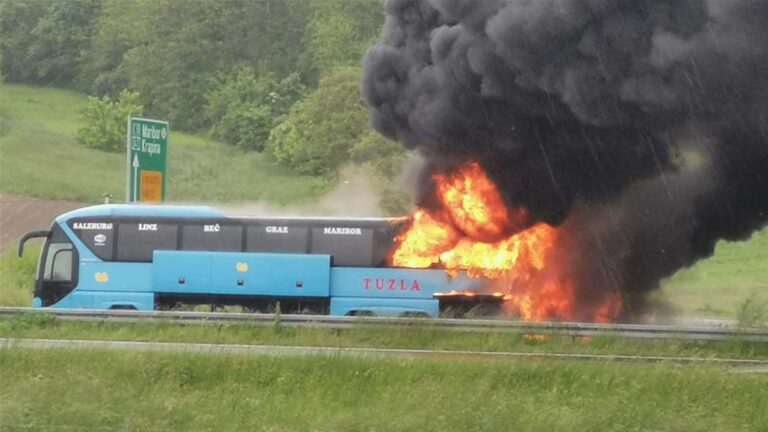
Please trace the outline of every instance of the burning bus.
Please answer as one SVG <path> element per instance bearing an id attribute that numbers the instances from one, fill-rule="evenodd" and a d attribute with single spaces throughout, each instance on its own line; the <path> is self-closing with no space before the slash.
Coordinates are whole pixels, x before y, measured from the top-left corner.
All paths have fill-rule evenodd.
<path id="1" fill-rule="evenodd" d="M 442 304 L 453 304 L 442 292 L 473 292 L 483 281 L 466 277 L 453 277 L 443 270 L 398 268 L 391 266 L 388 257 L 405 220 L 377 218 L 338 219 L 322 218 L 228 218 L 211 208 L 186 206 L 102 205 L 76 210 L 59 216 L 49 230 L 30 233 L 21 240 L 19 254 L 23 253 L 23 243 L 34 237 L 44 237 L 34 294 L 34 307 L 150 310 L 171 308 L 180 304 L 238 305 L 253 311 L 271 311 L 278 302 L 284 313 L 328 313 L 337 315 L 438 316 Z"/>
<path id="2" fill-rule="evenodd" d="M 34 307 L 154 310 L 172 308 L 180 304 L 238 305 L 253 311 L 271 311 L 279 301 L 281 311 L 291 313 L 328 313 L 336 315 L 434 316 L 448 310 L 460 314 L 468 310 L 506 314 L 530 320 L 582 318 L 575 315 L 576 301 L 571 281 L 549 268 L 556 266 L 558 232 L 547 224 L 519 225 L 520 231 L 510 233 L 511 218 L 525 219 L 525 212 L 512 212 L 503 205 L 495 187 L 476 163 L 435 176 L 438 206 L 420 209 L 410 218 L 230 218 L 212 208 L 189 206 L 108 205 L 83 208 L 59 216 L 49 230 L 29 233 L 19 243 L 20 256 L 28 238 L 45 237 L 35 286 Z M 609 321 L 618 314 L 618 297 L 608 295 L 588 311 L 591 321 Z"/>

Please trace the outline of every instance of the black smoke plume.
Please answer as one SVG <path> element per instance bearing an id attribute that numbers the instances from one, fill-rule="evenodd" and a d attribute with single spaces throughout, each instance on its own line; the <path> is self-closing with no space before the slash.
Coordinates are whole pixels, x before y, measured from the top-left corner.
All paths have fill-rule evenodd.
<path id="1" fill-rule="evenodd" d="M 386 2 L 386 23 L 383 39 L 366 54 L 362 87 L 376 131 L 424 155 L 426 175 L 472 159 L 478 161 L 500 188 L 508 206 L 527 208 L 532 222 L 541 221 L 568 229 L 580 253 L 573 271 L 581 275 L 580 284 L 616 286 L 631 298 L 657 286 L 659 279 L 712 253 L 717 239 L 745 239 L 768 220 L 768 0 L 390 0 Z M 425 180 L 416 198 L 430 197 L 430 184 Z"/>

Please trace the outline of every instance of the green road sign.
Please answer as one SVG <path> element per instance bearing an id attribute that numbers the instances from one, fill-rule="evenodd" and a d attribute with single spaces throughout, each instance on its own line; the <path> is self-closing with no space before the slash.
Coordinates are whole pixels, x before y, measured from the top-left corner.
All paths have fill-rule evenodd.
<path id="1" fill-rule="evenodd" d="M 167 163 L 168 141 L 169 127 L 168 122 L 149 119 L 128 117 L 127 160 L 127 191 L 126 202 L 156 202 L 165 201 L 166 196 Z"/>

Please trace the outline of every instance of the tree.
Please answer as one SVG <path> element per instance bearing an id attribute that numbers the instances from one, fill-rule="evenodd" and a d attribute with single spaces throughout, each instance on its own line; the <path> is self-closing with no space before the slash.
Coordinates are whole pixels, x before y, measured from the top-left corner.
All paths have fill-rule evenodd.
<path id="1" fill-rule="evenodd" d="M 252 68 L 243 68 L 235 73 L 220 79 L 215 89 L 206 96 L 206 113 L 213 126 L 212 133 L 215 138 L 244 149 L 251 149 L 260 151 L 264 149 L 271 130 L 296 101 L 304 94 L 305 88 L 299 79 L 298 74 L 294 73 L 279 81 L 270 72 L 258 78 Z"/>
<path id="2" fill-rule="evenodd" d="M 272 132 L 269 139 L 269 149 L 278 161 L 303 173 L 318 175 L 335 175 L 341 165 L 349 161 L 351 148 L 369 128 L 368 113 L 359 93 L 360 68 L 343 67 L 337 69 L 321 81 L 319 87 L 294 107 L 281 123 Z"/>
<path id="3" fill-rule="evenodd" d="M 380 33 L 384 20 L 384 7 L 381 0 L 318 0 L 311 3 L 311 18 L 307 25 L 302 56 L 302 67 L 306 75 L 322 77 L 340 66 L 358 66 L 366 49 L 373 44 Z"/>
<path id="4" fill-rule="evenodd" d="M 65 85 L 71 85 L 77 76 L 82 56 L 88 50 L 93 32 L 96 19 L 100 11 L 101 0 L 70 0 L 64 1 L 42 0 L 3 0 L 0 4 L 0 40 L 0 45 L 6 60 L 3 66 L 3 72 L 10 81 Z"/>
<path id="5" fill-rule="evenodd" d="M 211 78 L 246 67 L 283 78 L 296 70 L 306 21 L 307 2 L 303 0 L 213 0 L 188 2 L 175 0 L 106 0 L 93 41 L 94 49 L 87 57 L 81 77 L 81 83 L 91 83 L 93 93 L 114 95 L 124 87 L 140 92 L 145 108 L 154 116 L 169 119 L 178 130 L 200 130 L 211 126 L 210 119 L 201 108 L 206 105 L 206 96 L 216 88 L 217 81 Z M 259 117 L 259 113 L 253 112 L 248 115 Z"/>
<path id="6" fill-rule="evenodd" d="M 48 2 L 44 0 L 31 0 L 27 1 L 17 0 L 0 0 L 0 49 L 3 55 L 2 73 L 8 81 L 16 81 L 20 82 L 31 81 L 36 77 L 35 69 L 35 59 L 29 57 L 28 52 L 33 41 L 31 36 L 32 32 L 41 18 L 47 11 Z"/>
<path id="7" fill-rule="evenodd" d="M 384 18 L 382 0 L 213 0 L 199 1 L 153 0 L 0 0 L 0 52 L 3 60 L 0 71 L 7 81 L 75 86 L 95 96 L 109 95 L 114 100 L 123 89 L 139 92 L 141 103 L 152 116 L 170 120 L 176 129 L 194 131 L 207 129 L 217 123 L 213 133 L 241 146 L 260 148 L 278 118 L 298 99 L 293 93 L 301 84 L 316 87 L 321 77 L 334 73 L 339 66 L 358 66 L 365 50 L 378 35 Z M 212 94 L 220 90 L 222 76 L 228 77 L 245 68 L 250 68 L 257 77 L 273 76 L 277 86 L 287 85 L 292 88 L 276 92 L 281 100 L 267 104 L 241 97 L 234 108 L 211 116 L 206 106 Z M 249 123 L 255 131 L 247 131 Z"/>
<path id="8" fill-rule="evenodd" d="M 72 85 L 78 73 L 82 56 L 88 50 L 95 25 L 95 21 L 100 9 L 101 0 L 69 0 L 52 2 L 46 13 L 39 21 L 31 33 L 34 43 L 30 46 L 28 55 L 36 62 L 36 76 L 42 82 L 59 85 Z"/>
<path id="9" fill-rule="evenodd" d="M 152 30 L 150 27 L 151 17 L 158 13 L 161 1 L 139 0 L 130 1 L 118 0 L 103 0 L 101 11 L 95 23 L 95 29 L 92 38 L 90 48 L 82 57 L 79 74 L 77 78 L 77 87 L 89 93 L 99 96 L 108 95 L 117 96 L 119 92 L 129 86 L 129 77 L 123 65 L 124 56 L 132 49 L 146 45 L 150 42 Z"/>
<path id="10" fill-rule="evenodd" d="M 138 116 L 142 114 L 143 108 L 139 103 L 139 93 L 123 91 L 116 100 L 111 100 L 108 95 L 101 98 L 89 97 L 89 104 L 83 112 L 85 125 L 77 131 L 75 138 L 77 142 L 87 147 L 108 151 L 118 152 L 123 151 L 126 147 L 127 120 L 129 116 Z"/>

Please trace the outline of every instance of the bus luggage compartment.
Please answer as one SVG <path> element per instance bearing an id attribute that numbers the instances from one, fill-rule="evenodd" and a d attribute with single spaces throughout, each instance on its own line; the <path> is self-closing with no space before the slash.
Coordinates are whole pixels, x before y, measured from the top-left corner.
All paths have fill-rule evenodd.
<path id="1" fill-rule="evenodd" d="M 330 255 L 217 252 L 156 251 L 153 258 L 152 281 L 156 292 L 161 293 L 264 296 L 275 297 L 329 297 L 330 267 Z"/>

